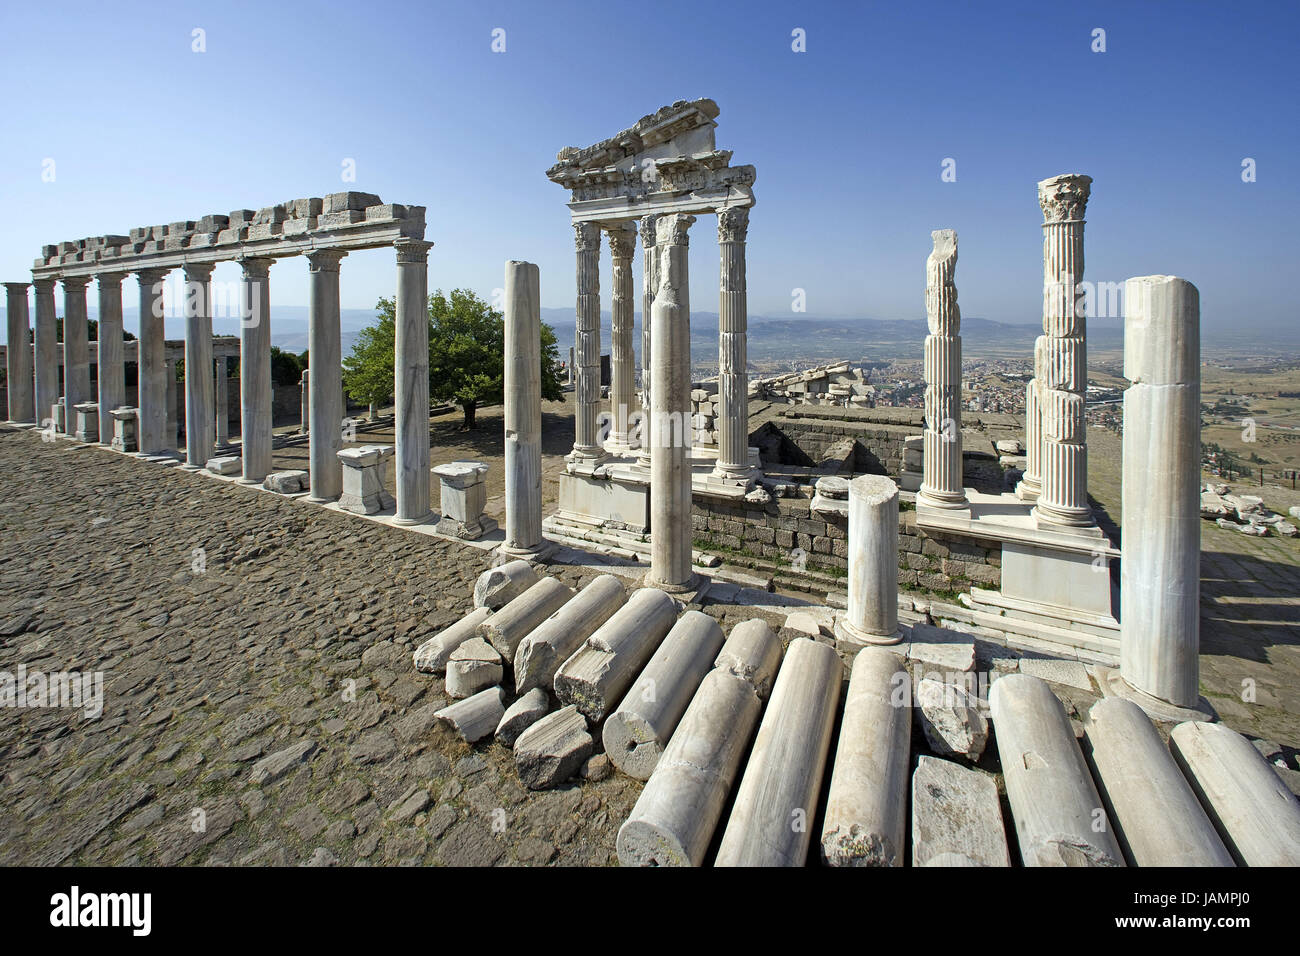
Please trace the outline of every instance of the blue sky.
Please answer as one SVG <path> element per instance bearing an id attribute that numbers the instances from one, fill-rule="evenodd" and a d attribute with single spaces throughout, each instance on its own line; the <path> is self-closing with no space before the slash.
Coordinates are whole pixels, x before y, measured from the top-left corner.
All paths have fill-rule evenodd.
<path id="1" fill-rule="evenodd" d="M 790 316 L 792 289 L 806 290 L 808 315 L 921 318 L 931 229 L 955 227 L 961 240 L 957 281 L 964 314 L 1012 322 L 1034 321 L 1041 309 L 1041 229 L 1034 183 L 1053 174 L 1079 171 L 1095 178 L 1088 215 L 1086 280 L 1113 281 L 1153 273 L 1179 274 L 1200 286 L 1205 326 L 1295 326 L 1295 229 L 1300 185 L 1295 44 L 1300 6 L 1293 3 L 615 3 L 318 3 L 6 4 L 0 20 L 6 146 L 0 153 L 0 279 L 25 279 L 42 244 L 354 188 L 427 208 L 431 288 L 465 286 L 489 296 L 510 257 L 539 263 L 546 307 L 571 306 L 574 293 L 573 243 L 563 191 L 543 175 L 559 148 L 603 139 L 674 99 L 709 96 L 719 103 L 718 145 L 758 169 L 748 257 L 751 314 Z M 369 307 L 395 285 L 392 252 L 375 250 L 344 260 L 343 307 Z M 692 229 L 693 306 L 715 312 L 717 253 L 711 217 Z M 307 303 L 304 261 L 285 260 L 272 270 L 272 306 Z M 506 30 L 506 53 L 492 53 L 492 29 Z M 793 29 L 806 30 L 807 53 L 791 51 Z M 356 160 L 356 184 L 341 182 L 342 161 Z M 956 160 L 957 182 L 941 182 L 941 163 Z M 1242 183 L 1241 162 L 1257 162 L 1257 182 Z M 1090 51 L 1097 27 L 1106 30 L 1106 53 Z M 205 30 L 206 52 L 192 52 L 193 29 Z M 55 159 L 55 182 L 40 178 L 45 159 Z M 237 267 L 223 264 L 216 278 L 234 279 Z"/>

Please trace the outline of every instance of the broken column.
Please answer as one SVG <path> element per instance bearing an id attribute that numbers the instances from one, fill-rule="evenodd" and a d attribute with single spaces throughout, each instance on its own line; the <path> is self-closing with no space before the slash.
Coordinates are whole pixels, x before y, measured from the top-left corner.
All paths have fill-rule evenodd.
<path id="1" fill-rule="evenodd" d="M 424 522 L 430 517 L 429 362 L 429 333 L 427 257 L 431 242 L 403 238 L 394 244 L 397 253 L 398 281 L 396 301 L 395 356 L 395 383 L 396 485 L 397 513 L 393 520 L 395 524 L 409 525 Z M 340 416 L 336 415 L 325 424 L 337 429 Z"/>
<path id="2" fill-rule="evenodd" d="M 588 731 L 583 715 L 573 706 L 566 706 L 539 719 L 520 734 L 514 744 L 516 768 L 522 783 L 531 790 L 545 789 L 563 782 L 575 774 L 591 753 L 594 743 Z"/>
<path id="3" fill-rule="evenodd" d="M 652 356 L 652 309 L 657 287 L 658 256 L 656 227 L 657 215 L 642 216 L 638 226 L 643 250 L 643 303 L 642 318 L 641 391 L 642 403 L 639 436 L 638 466 L 648 473 L 651 466 L 651 437 L 652 409 L 651 400 Z"/>
<path id="4" fill-rule="evenodd" d="M 762 620 L 752 620 L 736 625 L 715 661 L 715 667 L 703 679 L 628 818 L 620 828 L 616 845 L 621 866 L 701 866 L 725 806 L 781 661 L 781 642 Z"/>
<path id="5" fill-rule="evenodd" d="M 535 584 L 539 579 L 533 568 L 526 560 L 518 559 L 494 565 L 480 574 L 476 580 L 473 592 L 473 603 L 476 608 L 485 607 L 496 610 L 504 606 Z"/>
<path id="6" fill-rule="evenodd" d="M 749 460 L 747 336 L 746 244 L 749 207 L 734 207 L 718 211 L 718 239 L 721 258 L 720 271 L 718 411 L 718 456 L 713 475 L 726 481 L 748 488 L 756 474 Z"/>
<path id="7" fill-rule="evenodd" d="M 651 562 L 645 583 L 665 590 L 682 591 L 692 588 L 696 578 L 691 566 L 691 475 L 688 457 L 691 443 L 690 420 L 690 334 L 688 260 L 688 229 L 695 220 L 694 216 L 675 214 L 659 216 L 656 224 L 659 255 L 656 296 L 652 311 L 653 363 L 651 385 L 652 402 L 650 507 L 651 515 Z"/>
<path id="8" fill-rule="evenodd" d="M 569 601 L 529 633 L 516 647 L 513 660 L 516 694 L 522 694 L 534 688 L 552 689 L 557 669 L 584 644 L 586 640 L 626 603 L 626 594 L 622 582 L 614 575 L 602 574 L 590 581 Z"/>
<path id="9" fill-rule="evenodd" d="M 898 490 L 891 479 L 878 475 L 862 475 L 849 482 L 848 559 L 848 608 L 846 613 L 837 616 L 835 630 L 837 638 L 853 648 L 868 644 L 897 644 L 903 639 L 898 623 L 897 588 L 898 553 Z"/>
<path id="10" fill-rule="evenodd" d="M 306 392 L 302 425 L 309 435 L 309 461 L 310 501 L 321 502 L 336 500 L 342 494 L 342 470 L 337 454 L 342 447 L 342 437 L 339 423 L 345 412 L 342 390 L 339 282 L 341 258 L 347 253 L 340 250 L 325 248 L 307 253 L 310 273 L 308 327 L 308 354 L 312 371 L 304 370 Z"/>
<path id="11" fill-rule="evenodd" d="M 506 710 L 504 691 L 499 687 L 490 687 L 468 698 L 458 701 L 437 711 L 434 716 L 439 723 L 449 728 L 471 745 L 493 734 Z"/>
<path id="12" fill-rule="evenodd" d="M 34 330 L 34 380 L 35 402 L 34 414 L 38 424 L 44 426 L 52 421 L 53 406 L 60 400 L 57 318 L 54 296 L 55 279 L 33 279 L 35 309 Z"/>
<path id="13" fill-rule="evenodd" d="M 440 673 L 444 672 L 451 655 L 457 648 L 477 635 L 477 627 L 493 613 L 488 607 L 477 607 L 455 623 L 419 645 L 413 656 L 414 667 L 418 671 L 428 673 Z"/>
<path id="14" fill-rule="evenodd" d="M 183 270 L 187 293 L 185 299 L 185 379 L 186 469 L 201 470 L 213 453 L 214 439 L 213 384 L 210 377 L 212 366 L 212 327 L 211 280 L 213 265 L 187 263 Z"/>
<path id="15" fill-rule="evenodd" d="M 612 454 L 622 456 L 630 452 L 628 441 L 629 421 L 635 399 L 634 306 L 631 260 L 635 246 L 637 223 L 630 220 L 607 225 L 612 264 L 611 333 L 611 375 L 610 400 L 612 427 L 605 447 Z"/>
<path id="16" fill-rule="evenodd" d="M 580 648 L 560 666 L 555 675 L 554 692 L 562 704 L 573 704 L 594 723 L 600 723 L 623 696 L 639 672 L 672 627 L 678 612 L 677 602 L 661 590 L 651 587 L 643 587 L 634 592 L 625 604 L 588 638 Z"/>
<path id="17" fill-rule="evenodd" d="M 163 284 L 169 270 L 157 268 L 139 269 L 136 274 L 139 286 L 139 336 L 137 344 L 137 369 L 138 373 L 136 439 L 139 452 L 145 456 L 162 454 L 171 447 L 166 438 L 167 400 Z"/>
<path id="18" fill-rule="evenodd" d="M 599 442 L 598 421 L 601 388 L 600 363 L 600 301 L 599 260 L 601 229 L 597 223 L 574 223 L 577 261 L 576 341 L 575 420 L 575 440 L 569 459 L 570 467 L 593 468 L 604 459 L 605 453 Z"/>
<path id="19" fill-rule="evenodd" d="M 1090 709 L 1086 725 L 1087 751 L 1098 786 L 1129 863 L 1140 866 L 1233 866 L 1233 860 L 1152 722 L 1136 703 L 1115 697 L 1100 700 Z"/>
<path id="20" fill-rule="evenodd" d="M 832 646 L 800 637 L 790 643 L 757 734 L 716 858 L 716 866 L 801 866 L 805 864 L 841 691 L 842 667 L 838 654 Z"/>
<path id="21" fill-rule="evenodd" d="M 605 751 L 610 760 L 619 770 L 637 780 L 648 780 L 704 676 L 711 668 L 724 640 L 722 629 L 715 619 L 699 611 L 688 611 L 676 622 L 620 704 L 606 719 L 602 733 Z"/>
<path id="22" fill-rule="evenodd" d="M 20 423 L 35 423 L 34 382 L 27 291 L 30 283 L 6 282 L 7 334 L 6 366 L 8 397 L 8 421 Z"/>
<path id="23" fill-rule="evenodd" d="M 912 780 L 912 866 L 936 866 L 1009 867 L 1010 863 L 1005 830 L 994 776 L 949 761 L 928 756 L 920 756 Z"/>
<path id="24" fill-rule="evenodd" d="M 98 296 L 97 371 L 97 393 L 99 412 L 100 444 L 113 443 L 114 431 L 111 415 L 112 410 L 124 406 L 126 398 L 125 381 L 123 315 L 121 283 L 127 273 L 100 273 L 96 276 Z"/>
<path id="25" fill-rule="evenodd" d="M 1020 854 L 1024 866 L 1124 866 L 1124 860 L 1064 709 L 1044 680 L 1015 672 L 997 679 L 990 690 L 990 709 L 1008 797 L 1017 832 Z"/>
<path id="26" fill-rule="evenodd" d="M 300 376 L 300 434 L 309 434 L 310 418 L 310 369 L 303 369 Z"/>
<path id="27" fill-rule="evenodd" d="M 1091 177 L 1071 174 L 1054 177 L 1039 183 L 1039 200 L 1044 217 L 1044 335 L 1041 341 L 1041 361 L 1036 371 L 1041 412 L 1041 490 L 1033 512 L 1040 523 L 1088 528 L 1095 525 L 1087 495 L 1087 463 L 1085 403 L 1087 380 L 1084 295 L 1079 287 L 1084 271 L 1084 214 L 1089 197 Z"/>
<path id="28" fill-rule="evenodd" d="M 954 278 L 957 256 L 957 235 L 953 229 L 932 231 L 933 249 L 926 263 L 927 282 L 926 303 L 929 333 L 924 344 L 926 428 L 924 432 L 923 479 L 916 503 L 944 509 L 969 508 L 963 485 L 962 410 L 962 355 L 960 331 L 960 315 Z"/>
<path id="29" fill-rule="evenodd" d="M 1199 298 L 1196 286 L 1173 276 L 1150 276 L 1128 279 L 1125 289 L 1124 375 L 1131 383 L 1123 398 L 1123 507 L 1124 553 L 1121 565 L 1121 609 L 1120 674 L 1137 691 L 1178 707 L 1195 708 L 1199 700 L 1200 452 Z"/>
<path id="30" fill-rule="evenodd" d="M 241 322 L 240 361 L 240 398 L 242 477 L 244 483 L 260 485 L 272 467 L 272 413 L 273 391 L 271 375 L 269 273 L 273 260 L 268 258 L 246 258 L 239 261 L 243 269 L 243 314 Z"/>
<path id="31" fill-rule="evenodd" d="M 520 642 L 544 621 L 563 607 L 573 595 L 572 590 L 557 579 L 548 577 L 540 580 L 479 625 L 478 633 L 486 640 L 508 661 L 513 661 Z"/>
<path id="32" fill-rule="evenodd" d="M 438 533 L 467 540 L 473 540 L 497 530 L 497 521 L 482 514 L 486 503 L 485 477 L 489 468 L 487 464 L 471 461 L 455 461 L 435 467 L 431 471 L 440 479 L 440 503 L 441 517 L 435 529 Z"/>
<path id="33" fill-rule="evenodd" d="M 831 866 L 903 866 L 905 857 L 911 728 L 910 679 L 901 657 L 886 648 L 866 647 L 856 654 L 852 667 L 821 837 L 821 860 Z"/>
<path id="34" fill-rule="evenodd" d="M 90 387 L 88 341 L 88 324 L 86 290 L 89 277 L 63 277 L 65 306 L 64 317 L 64 402 L 67 430 L 72 433 L 75 417 L 75 406 L 94 399 Z"/>
<path id="35" fill-rule="evenodd" d="M 228 363 L 225 356 L 215 358 L 215 448 L 224 449 L 229 446 L 229 430 Z"/>
<path id="36" fill-rule="evenodd" d="M 549 550 L 542 534 L 541 400 L 540 353 L 540 283 L 538 266 L 529 262 L 509 261 L 505 267 L 505 342 L 504 397 L 506 516 L 505 539 L 500 549 L 505 555 L 540 556 Z"/>

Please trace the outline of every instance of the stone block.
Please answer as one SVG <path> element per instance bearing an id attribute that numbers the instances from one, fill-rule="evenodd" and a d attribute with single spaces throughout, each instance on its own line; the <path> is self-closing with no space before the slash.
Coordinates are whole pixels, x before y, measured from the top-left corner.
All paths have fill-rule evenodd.
<path id="1" fill-rule="evenodd" d="M 1009 867 L 1010 861 L 996 784 L 991 776 L 952 762 L 921 755 L 912 779 L 912 860 L 914 866 L 952 866 Z"/>
<path id="2" fill-rule="evenodd" d="M 309 489 L 309 479 L 308 472 L 299 470 L 270 473 L 264 480 L 263 487 L 268 490 L 283 494 L 293 494 Z"/>
<path id="3" fill-rule="evenodd" d="M 487 641 L 478 636 L 464 642 L 452 652 L 446 666 L 446 691 L 449 696 L 456 699 L 468 698 L 481 691 L 499 684 L 503 677 L 502 657 Z"/>
<path id="4" fill-rule="evenodd" d="M 219 456 L 208 460 L 205 465 L 206 469 L 215 474 L 222 475 L 239 475 L 242 471 L 242 459 L 238 456 Z"/>
<path id="5" fill-rule="evenodd" d="M 923 678 L 917 683 L 914 700 L 920 725 L 929 744 L 936 753 L 943 756 L 961 756 L 978 763 L 988 741 L 988 720 L 980 701 L 956 683 Z"/>
<path id="6" fill-rule="evenodd" d="M 372 194 L 348 191 L 329 194 L 323 200 L 322 213 L 329 214 L 350 211 L 359 211 L 364 212 L 368 207 L 382 205 L 382 201 L 379 196 Z"/>
<path id="7" fill-rule="evenodd" d="M 394 452 L 394 446 L 368 445 L 340 450 L 337 455 L 343 466 L 343 490 L 339 502 L 339 508 L 362 514 L 372 514 L 395 506 L 395 501 L 386 491 L 383 483 L 387 460 Z"/>
<path id="8" fill-rule="evenodd" d="M 545 716 L 526 729 L 516 740 L 514 748 L 516 767 L 522 783 L 531 790 L 547 789 L 565 781 L 577 772 L 592 753 L 593 741 L 587 729 L 586 720 L 576 706 L 570 705 Z"/>

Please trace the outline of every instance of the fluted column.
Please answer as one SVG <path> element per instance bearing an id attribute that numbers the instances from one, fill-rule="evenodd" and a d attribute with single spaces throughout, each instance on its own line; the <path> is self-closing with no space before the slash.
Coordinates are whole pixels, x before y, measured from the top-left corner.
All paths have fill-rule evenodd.
<path id="1" fill-rule="evenodd" d="M 1125 290 L 1124 376 L 1132 383 L 1124 393 L 1123 464 L 1123 559 L 1121 563 L 1121 675 L 1129 685 L 1150 696 L 1179 707 L 1194 708 L 1199 700 L 1200 452 L 1199 292 L 1190 282 L 1169 275 L 1128 279 Z"/>
<path id="2" fill-rule="evenodd" d="M 185 307 L 185 382 L 186 468 L 192 470 L 202 469 L 212 454 L 214 442 L 214 424 L 212 366 L 212 313 L 210 284 L 213 264 L 186 264 L 183 269 L 186 288 Z"/>
<path id="3" fill-rule="evenodd" d="M 396 303 L 395 357 L 396 509 L 395 524 L 415 524 L 430 518 L 429 361 L 429 333 L 427 255 L 432 243 L 421 240 L 403 239 L 395 243 L 398 272 Z M 332 417 L 333 427 L 337 428 L 341 417 Z"/>
<path id="4" fill-rule="evenodd" d="M 643 291 L 641 376 L 642 388 L 642 413 L 640 429 L 640 445 L 637 464 L 648 471 L 651 465 L 651 443 L 652 413 L 651 409 L 652 349 L 652 315 L 653 303 L 657 288 L 658 258 L 656 231 L 657 216 L 651 215 L 640 219 L 639 228 L 643 251 Z"/>
<path id="5" fill-rule="evenodd" d="M 1087 481 L 1085 401 L 1087 376 L 1084 301 L 1078 285 L 1084 273 L 1084 215 L 1090 191 L 1090 176 L 1064 175 L 1039 182 L 1039 199 L 1044 215 L 1044 331 L 1041 368 L 1038 374 L 1042 421 L 1041 452 L 1041 490 L 1034 513 L 1041 523 L 1089 528 L 1095 524 L 1087 496 Z"/>
<path id="6" fill-rule="evenodd" d="M 652 311 L 652 428 L 650 500 L 651 512 L 651 564 L 644 583 L 672 591 L 688 590 L 695 582 L 691 564 L 692 527 L 691 508 L 692 499 L 689 454 L 691 445 L 689 284 L 688 279 L 688 230 L 696 217 L 682 214 L 661 215 L 656 225 L 659 256 L 657 289 Z"/>
<path id="7" fill-rule="evenodd" d="M 929 334 L 924 343 L 926 429 L 924 433 L 923 481 L 918 496 L 918 503 L 940 508 L 961 509 L 969 506 L 964 492 L 961 419 L 962 356 L 960 330 L 960 314 L 954 277 L 957 260 L 957 235 L 953 229 L 932 231 L 933 249 L 926 263 L 927 278 L 926 301 Z"/>
<path id="8" fill-rule="evenodd" d="M 1036 501 L 1041 491 L 1041 410 L 1039 396 L 1039 382 L 1036 374 L 1026 385 L 1025 414 L 1025 438 L 1024 442 L 1026 462 L 1024 471 L 1016 489 L 1016 496 L 1025 501 Z M 1038 336 L 1035 342 L 1035 373 L 1041 368 L 1041 343 L 1044 337 Z"/>
<path id="9" fill-rule="evenodd" d="M 98 297 L 98 327 L 97 344 L 99 424 L 100 444 L 111 446 L 113 438 L 113 421 L 110 414 L 113 409 L 124 406 L 126 397 L 124 368 L 122 282 L 127 273 L 101 273 L 96 276 Z"/>
<path id="10" fill-rule="evenodd" d="M 341 422 L 344 412 L 342 397 L 340 309 L 340 263 L 345 251 L 332 249 L 320 249 L 307 254 L 310 271 L 308 350 L 311 372 L 304 371 L 307 387 L 305 407 L 308 411 L 302 425 L 309 434 L 310 500 L 320 502 L 336 500 L 342 494 L 342 465 L 336 453 L 342 448 Z"/>
<path id="11" fill-rule="evenodd" d="M 66 426 L 70 434 L 76 417 L 75 405 L 92 400 L 89 370 L 87 302 L 86 290 L 89 280 L 88 276 L 63 277 L 64 301 L 64 408 Z"/>
<path id="12" fill-rule="evenodd" d="M 574 223 L 577 260 L 576 341 L 575 440 L 569 459 L 570 466 L 594 467 L 604 460 L 606 453 L 599 443 L 598 420 L 600 400 L 600 294 L 599 275 L 600 227 L 594 223 Z"/>
<path id="13" fill-rule="evenodd" d="M 505 540 L 500 550 L 512 555 L 535 555 L 545 547 L 542 532 L 540 302 L 540 282 L 538 266 L 529 262 L 508 261 L 505 266 L 505 358 L 504 381 L 506 517 Z"/>
<path id="14" fill-rule="evenodd" d="M 628 441 L 629 420 L 635 399 L 634 300 L 631 261 L 635 246 L 637 227 L 635 221 L 625 221 L 607 227 L 612 263 L 612 289 L 611 378 L 610 399 L 612 426 L 609 438 L 605 445 L 606 450 L 614 455 L 622 456 L 630 453 Z"/>
<path id="15" fill-rule="evenodd" d="M 138 376 L 137 449 L 142 456 L 162 454 L 172 446 L 165 440 L 167 415 L 164 308 L 163 293 L 164 280 L 169 270 L 156 268 L 140 270 L 136 274 L 139 285 L 139 329 L 137 358 Z"/>
<path id="16" fill-rule="evenodd" d="M 718 213 L 718 239 L 720 251 L 719 362 L 718 459 L 713 473 L 722 479 L 748 485 L 755 476 L 755 469 L 749 464 L 748 447 L 747 317 L 746 246 L 749 207 L 724 209 Z"/>
<path id="17" fill-rule="evenodd" d="M 7 311 L 7 362 L 8 420 L 17 423 L 35 423 L 34 386 L 28 296 L 29 283 L 12 282 L 5 283 Z"/>
<path id="18" fill-rule="evenodd" d="M 214 387 L 216 412 L 215 417 L 215 448 L 220 449 L 228 448 L 229 443 L 229 406 L 228 383 L 229 373 L 227 356 L 220 356 L 215 359 Z"/>
<path id="19" fill-rule="evenodd" d="M 239 260 L 243 270 L 240 354 L 240 386 L 242 483 L 260 485 L 272 469 L 272 415 L 273 389 L 271 375 L 271 352 L 269 302 L 269 269 L 275 260 L 268 258 L 247 258 Z"/>
<path id="20" fill-rule="evenodd" d="M 53 406 L 60 399 L 57 324 L 54 290 L 56 279 L 33 279 L 35 310 L 34 341 L 34 358 L 35 416 L 37 423 L 43 426 L 49 422 L 52 429 Z"/>

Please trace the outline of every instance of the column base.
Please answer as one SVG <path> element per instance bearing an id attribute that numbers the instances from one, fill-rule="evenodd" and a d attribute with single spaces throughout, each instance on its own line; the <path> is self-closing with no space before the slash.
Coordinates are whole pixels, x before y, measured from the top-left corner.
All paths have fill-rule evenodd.
<path id="1" fill-rule="evenodd" d="M 205 470 L 206 465 L 196 465 L 185 462 L 180 465 L 181 470 L 188 472 L 195 472 Z"/>
<path id="2" fill-rule="evenodd" d="M 430 508 L 424 515 L 416 517 L 405 517 L 395 516 L 389 520 L 391 524 L 401 526 L 409 526 L 427 523 L 432 519 L 434 512 Z"/>
<path id="3" fill-rule="evenodd" d="M 747 487 L 757 479 L 760 473 L 758 469 L 747 462 L 743 464 L 734 464 L 718 461 L 709 476 L 712 480 L 735 484 Z"/>
<path id="4" fill-rule="evenodd" d="M 311 503 L 316 504 L 327 504 L 335 502 L 341 497 L 341 495 L 327 496 L 318 496 L 309 494 L 306 500 Z"/>
<path id="5" fill-rule="evenodd" d="M 923 483 L 917 494 L 916 504 L 943 510 L 970 510 L 970 503 L 964 491 L 954 492 L 938 491 L 930 488 Z"/>
<path id="6" fill-rule="evenodd" d="M 698 573 L 693 572 L 685 582 L 679 583 L 671 583 L 658 581 L 652 577 L 651 572 L 648 571 L 642 581 L 642 587 L 653 587 L 671 594 L 679 594 L 699 589 L 704 580 Z"/>
<path id="7" fill-rule="evenodd" d="M 1015 491 L 1016 497 L 1022 501 L 1036 501 L 1041 493 L 1041 483 L 1036 479 L 1031 479 L 1025 476 L 1017 485 Z"/>
<path id="8" fill-rule="evenodd" d="M 1218 715 L 1205 697 L 1199 697 L 1194 708 L 1174 704 L 1152 696 L 1131 685 L 1117 669 L 1096 665 L 1091 669 L 1105 697 L 1117 697 L 1132 701 L 1151 717 L 1158 720 L 1178 723 L 1186 721 L 1213 722 L 1218 721 Z"/>
<path id="9" fill-rule="evenodd" d="M 1031 514 L 1037 524 L 1077 529 L 1094 527 L 1096 523 L 1091 508 L 1060 508 L 1046 504 L 1040 497 Z"/>
<path id="10" fill-rule="evenodd" d="M 890 646 L 902 643 L 904 635 L 901 626 L 891 634 L 875 634 L 856 627 L 847 618 L 847 614 L 842 614 L 836 617 L 833 629 L 838 649 L 843 650 L 859 649 L 868 645 L 883 646 Z"/>
<path id="11" fill-rule="evenodd" d="M 511 559 L 522 559 L 532 561 L 542 561 L 547 559 L 558 549 L 558 545 L 553 542 L 544 539 L 540 544 L 529 548 L 510 547 L 503 544 L 496 549 L 496 553 Z"/>

